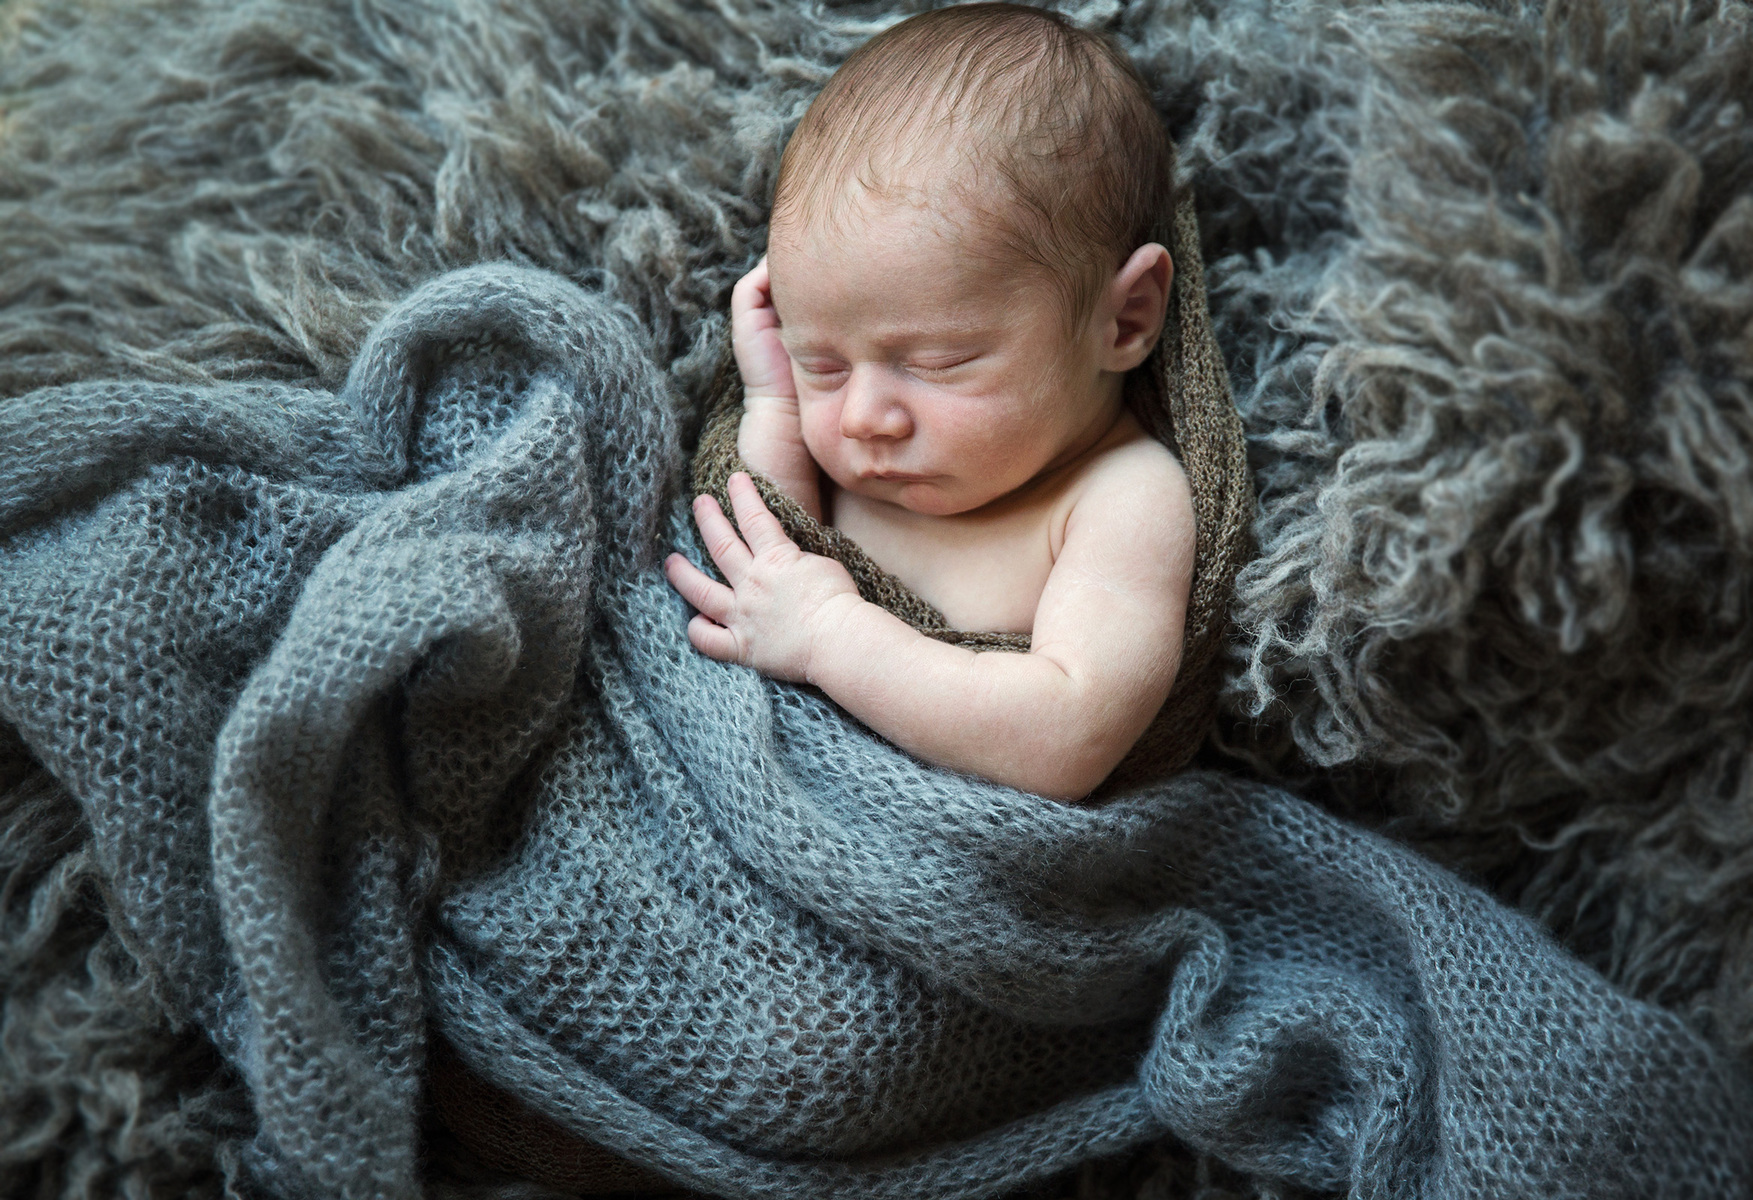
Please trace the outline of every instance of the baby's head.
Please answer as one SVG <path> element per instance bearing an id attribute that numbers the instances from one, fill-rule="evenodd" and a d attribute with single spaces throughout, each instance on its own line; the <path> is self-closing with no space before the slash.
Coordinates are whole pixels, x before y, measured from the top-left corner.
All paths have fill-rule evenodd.
<path id="1" fill-rule="evenodd" d="M 1146 90 L 1127 62 L 1103 40 L 1043 11 L 1002 4 L 977 4 L 929 12 L 902 22 L 857 50 L 815 100 L 786 148 L 776 189 L 768 248 L 773 300 L 793 362 L 809 449 L 838 485 L 928 513 L 965 512 L 1011 491 L 1069 454 L 1096 425 L 1113 423 L 1124 373 L 1144 360 L 1161 330 L 1172 264 L 1153 236 L 1172 203 L 1173 152 Z"/>

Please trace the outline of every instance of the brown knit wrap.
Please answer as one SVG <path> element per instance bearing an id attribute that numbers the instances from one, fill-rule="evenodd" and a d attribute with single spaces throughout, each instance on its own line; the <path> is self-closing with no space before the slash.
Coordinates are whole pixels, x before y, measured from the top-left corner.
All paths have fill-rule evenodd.
<path id="1" fill-rule="evenodd" d="M 1210 326 L 1196 218 L 1190 193 L 1183 191 L 1166 240 L 1176 269 L 1164 331 L 1148 359 L 1127 377 L 1127 398 L 1144 428 L 1178 455 L 1189 482 L 1196 525 L 1196 555 L 1179 670 L 1172 692 L 1148 729 L 1102 787 L 1106 792 L 1171 773 L 1189 762 L 1211 727 L 1221 670 L 1219 651 L 1227 632 L 1228 608 L 1235 574 L 1249 551 L 1254 498 L 1240 419 L 1233 404 L 1227 372 Z M 880 567 L 845 534 L 819 523 L 765 477 L 750 472 L 768 506 L 801 549 L 836 559 L 848 568 L 863 598 L 890 611 L 929 637 L 981 651 L 1027 652 L 1029 635 L 951 630 L 941 613 Z M 737 440 L 743 408 L 742 384 L 727 342 L 692 469 L 695 492 L 714 494 L 729 513 L 726 484 L 732 472 L 749 470 L 738 455 Z"/>

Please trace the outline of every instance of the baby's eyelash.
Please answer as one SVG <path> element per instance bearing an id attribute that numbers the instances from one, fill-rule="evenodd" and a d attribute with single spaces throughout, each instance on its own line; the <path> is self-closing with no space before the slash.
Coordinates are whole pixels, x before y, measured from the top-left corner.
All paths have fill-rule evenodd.
<path id="1" fill-rule="evenodd" d="M 951 362 L 936 364 L 911 364 L 910 369 L 918 372 L 931 373 L 937 373 L 946 372 L 971 362 L 975 356 L 971 356 Z"/>
<path id="2" fill-rule="evenodd" d="M 794 359 L 793 364 L 795 370 L 813 380 L 820 381 L 832 380 L 847 375 L 850 369 L 844 364 L 829 365 Z M 901 363 L 901 369 L 914 374 L 924 376 L 939 375 L 950 372 L 975 360 L 980 356 L 976 354 L 948 362 L 931 364 L 911 362 Z"/>

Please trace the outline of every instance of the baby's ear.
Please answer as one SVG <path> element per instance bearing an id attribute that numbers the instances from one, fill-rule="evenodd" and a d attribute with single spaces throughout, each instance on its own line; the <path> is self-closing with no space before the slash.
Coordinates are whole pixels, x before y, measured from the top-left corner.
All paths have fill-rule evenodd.
<path id="1" fill-rule="evenodd" d="M 1103 298 L 1104 340 L 1104 369 L 1119 372 L 1127 371 L 1143 362 L 1149 354 L 1162 330 L 1174 268 L 1170 255 L 1162 245 L 1153 242 L 1140 247 L 1129 256 L 1112 278 Z"/>

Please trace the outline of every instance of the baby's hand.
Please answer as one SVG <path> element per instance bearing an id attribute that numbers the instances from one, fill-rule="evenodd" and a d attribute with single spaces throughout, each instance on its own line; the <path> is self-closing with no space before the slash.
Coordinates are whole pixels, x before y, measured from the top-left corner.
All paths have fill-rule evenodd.
<path id="1" fill-rule="evenodd" d="M 731 309 L 733 349 L 745 391 L 745 401 L 776 401 L 796 409 L 797 395 L 789 356 L 779 336 L 780 323 L 772 301 L 767 259 L 763 257 L 752 270 L 741 277 L 733 289 Z"/>
<path id="2" fill-rule="evenodd" d="M 798 397 L 789 356 L 779 336 L 780 323 L 772 301 L 767 263 L 765 257 L 734 286 L 732 297 L 732 346 L 744 387 L 744 413 L 738 435 L 738 452 L 744 462 L 773 481 L 817 520 L 823 519 L 818 469 L 803 440 Z"/>
<path id="3" fill-rule="evenodd" d="M 664 565 L 672 586 L 699 612 L 687 626 L 691 645 L 714 659 L 745 664 L 773 677 L 799 682 L 809 682 L 811 661 L 822 638 L 832 638 L 849 608 L 863 603 L 847 570 L 835 560 L 801 551 L 767 508 L 749 475 L 739 472 L 730 477 L 728 488 L 738 525 L 747 536 L 746 545 L 713 497 L 702 495 L 694 502 L 694 515 L 710 555 L 730 584 L 716 582 L 680 554 L 671 554 Z"/>

